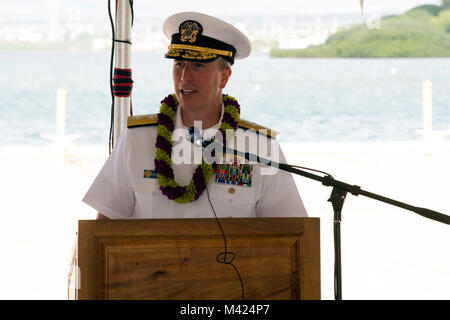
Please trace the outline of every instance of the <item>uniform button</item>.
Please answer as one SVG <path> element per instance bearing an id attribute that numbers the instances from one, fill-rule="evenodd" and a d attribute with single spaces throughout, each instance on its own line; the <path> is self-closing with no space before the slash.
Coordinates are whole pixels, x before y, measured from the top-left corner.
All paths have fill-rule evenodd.
<path id="1" fill-rule="evenodd" d="M 232 203 L 232 199 L 227 200 L 230 202 L 228 203 Z"/>
<path id="2" fill-rule="evenodd" d="M 155 196 L 156 194 L 155 190 L 154 192 L 153 190 L 152 195 Z"/>
<path id="3" fill-rule="evenodd" d="M 232 187 L 231 186 L 228 190 L 229 194 L 234 194 L 235 193 L 235 189 Z"/>

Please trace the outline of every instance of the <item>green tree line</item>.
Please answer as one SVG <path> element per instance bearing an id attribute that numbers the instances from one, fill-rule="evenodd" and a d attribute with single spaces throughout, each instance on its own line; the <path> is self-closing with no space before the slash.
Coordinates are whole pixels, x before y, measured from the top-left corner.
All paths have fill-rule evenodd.
<path id="1" fill-rule="evenodd" d="M 450 57 L 450 0 L 443 0 L 442 6 L 430 5 L 423 5 L 410 10 L 404 14 L 397 16 L 390 16 L 382 18 L 377 24 L 380 28 L 369 28 L 366 23 L 357 25 L 345 30 L 341 30 L 330 36 L 324 44 L 303 49 L 279 49 L 275 48 L 271 50 L 271 55 L 277 57 L 347 57 L 352 58 L 403 57 Z"/>

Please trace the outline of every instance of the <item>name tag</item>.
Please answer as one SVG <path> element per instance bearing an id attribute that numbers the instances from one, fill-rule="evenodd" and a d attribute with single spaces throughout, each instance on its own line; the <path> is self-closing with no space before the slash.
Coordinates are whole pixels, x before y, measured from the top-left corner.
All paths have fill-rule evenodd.
<path id="1" fill-rule="evenodd" d="M 156 170 L 152 170 L 146 169 L 145 168 L 143 177 L 145 178 L 156 179 L 157 177 L 157 175 Z"/>
<path id="2" fill-rule="evenodd" d="M 215 182 L 218 183 L 237 185 L 251 187 L 252 179 L 252 165 L 248 164 L 237 164 L 236 162 L 232 164 L 218 164 L 215 173 Z"/>

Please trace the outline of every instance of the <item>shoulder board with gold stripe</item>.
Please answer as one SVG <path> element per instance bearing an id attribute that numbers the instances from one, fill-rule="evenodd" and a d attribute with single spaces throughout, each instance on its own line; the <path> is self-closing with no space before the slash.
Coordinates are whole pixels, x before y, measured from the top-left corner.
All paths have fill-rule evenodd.
<path id="1" fill-rule="evenodd" d="M 158 125 L 158 121 L 157 114 L 144 114 L 146 115 L 129 116 L 127 119 L 127 127 L 129 128 L 133 128 L 147 126 L 154 126 Z"/>
<path id="2" fill-rule="evenodd" d="M 260 125 L 253 122 L 248 121 L 244 119 L 240 119 L 238 123 L 238 127 L 242 128 L 248 130 L 246 129 L 252 130 L 258 133 L 258 134 L 262 134 L 267 136 L 271 138 L 276 138 L 276 136 L 280 133 L 276 131 L 265 127 Z"/>
<path id="3" fill-rule="evenodd" d="M 127 128 L 133 128 L 147 126 L 154 126 L 158 125 L 158 121 L 157 114 L 148 114 L 144 115 L 130 116 L 127 119 Z M 255 131 L 256 133 L 265 135 L 271 138 L 276 138 L 279 132 L 260 125 L 256 123 L 248 121 L 244 119 L 240 119 L 238 123 L 238 127 L 247 130 L 249 129 Z"/>

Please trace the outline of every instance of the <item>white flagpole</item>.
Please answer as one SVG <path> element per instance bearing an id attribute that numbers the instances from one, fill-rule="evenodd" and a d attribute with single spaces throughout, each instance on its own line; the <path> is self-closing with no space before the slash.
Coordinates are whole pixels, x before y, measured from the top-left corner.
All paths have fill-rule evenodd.
<path id="1" fill-rule="evenodd" d="M 129 41 L 131 44 L 131 9 L 129 0 L 116 0 L 115 31 L 115 39 L 118 40 Z M 113 148 L 118 140 L 120 135 L 127 125 L 127 118 L 130 114 L 130 107 L 131 97 L 114 97 L 114 121 L 113 123 L 114 127 Z M 126 69 L 131 69 L 131 45 L 123 42 L 115 42 L 115 50 L 114 54 L 115 58 L 115 68 Z"/>

